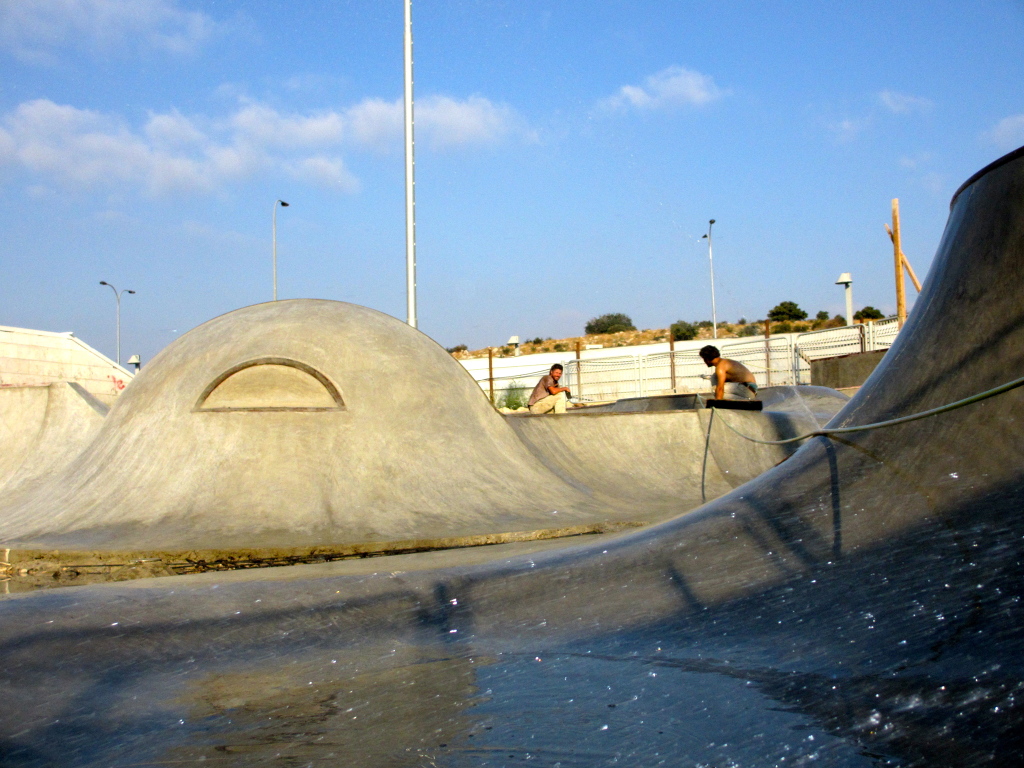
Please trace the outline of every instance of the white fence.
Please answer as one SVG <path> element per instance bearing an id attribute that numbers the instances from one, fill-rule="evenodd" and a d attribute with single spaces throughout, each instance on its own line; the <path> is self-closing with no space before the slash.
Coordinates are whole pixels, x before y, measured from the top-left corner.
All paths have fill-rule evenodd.
<path id="1" fill-rule="evenodd" d="M 812 360 L 889 348 L 897 336 L 899 326 L 895 317 L 876 322 L 810 332 L 721 342 L 717 344 L 723 356 L 739 361 L 753 372 L 759 387 L 810 383 L 810 364 Z M 574 399 L 593 402 L 674 392 L 698 392 L 710 390 L 709 370 L 695 349 L 579 360 L 562 360 L 565 370 L 563 381 L 571 389 Z M 495 400 L 500 406 L 511 391 L 518 390 L 527 397 L 541 376 L 548 372 L 549 364 L 534 370 L 519 369 L 514 375 L 494 376 Z M 490 380 L 486 378 L 479 381 L 485 391 L 489 390 Z"/>

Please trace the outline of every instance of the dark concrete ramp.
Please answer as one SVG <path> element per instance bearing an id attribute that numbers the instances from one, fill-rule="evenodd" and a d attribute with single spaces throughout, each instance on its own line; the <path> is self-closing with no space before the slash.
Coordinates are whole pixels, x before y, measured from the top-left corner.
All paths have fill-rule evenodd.
<path id="1" fill-rule="evenodd" d="M 584 545 L 509 553 L 482 564 L 448 552 L 364 563 L 170 579 L 40 593 L 0 603 L 5 706 L 0 721 L 0 750 L 11 765 L 156 765 L 206 762 L 219 765 L 866 766 L 1016 765 L 1023 761 L 1024 631 L 1024 469 L 1024 391 L 1017 389 L 955 411 L 890 428 L 810 441 L 784 463 L 699 509 L 646 530 Z M 944 405 L 1024 374 L 1024 313 L 1019 276 L 1024 270 L 1024 151 L 977 176 L 956 198 L 945 236 L 915 311 L 894 348 L 832 425 L 863 425 Z"/>

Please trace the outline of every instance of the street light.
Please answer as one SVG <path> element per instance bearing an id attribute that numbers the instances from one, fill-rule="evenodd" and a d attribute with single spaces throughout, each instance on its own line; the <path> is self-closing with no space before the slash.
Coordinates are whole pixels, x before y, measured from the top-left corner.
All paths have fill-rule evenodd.
<path id="1" fill-rule="evenodd" d="M 703 235 L 701 239 L 708 239 L 709 258 L 711 277 L 711 285 L 713 333 L 713 337 L 717 340 L 717 321 L 715 297 L 714 275 L 713 264 L 712 241 L 711 233 L 712 226 L 717 220 L 710 219 L 708 233 Z"/>
<path id="2" fill-rule="evenodd" d="M 137 293 L 133 290 L 123 289 L 119 291 L 111 284 L 105 281 L 100 281 L 100 285 L 111 287 L 114 292 L 116 299 L 116 349 L 117 363 L 120 367 L 120 300 L 123 293 L 133 294 Z"/>
<path id="3" fill-rule="evenodd" d="M 405 0 L 404 25 L 404 89 L 403 93 L 404 115 L 406 231 L 407 323 L 414 328 L 418 327 L 417 313 L 415 195 L 414 84 L 413 79 L 413 48 L 411 0 Z"/>
<path id="4" fill-rule="evenodd" d="M 840 275 L 835 284 L 845 286 L 846 318 L 846 323 L 848 326 L 853 325 L 853 321 L 852 278 L 850 272 L 845 272 Z"/>
<path id="5" fill-rule="evenodd" d="M 275 201 L 273 209 L 273 296 L 273 300 L 277 302 L 277 249 L 276 226 L 276 215 L 279 203 L 281 207 L 288 207 L 289 203 L 279 199 Z"/>

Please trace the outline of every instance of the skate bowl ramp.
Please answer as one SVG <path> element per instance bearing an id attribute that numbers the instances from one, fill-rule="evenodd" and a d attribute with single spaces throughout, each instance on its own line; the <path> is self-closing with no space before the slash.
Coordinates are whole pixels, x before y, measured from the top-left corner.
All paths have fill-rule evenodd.
<path id="1" fill-rule="evenodd" d="M 396 541 L 419 547 L 508 533 L 581 533 L 606 523 L 643 523 L 669 518 L 718 496 L 786 458 L 797 447 L 723 443 L 722 435 L 708 442 L 706 414 L 688 411 L 506 419 L 496 412 L 468 373 L 430 338 L 381 313 L 341 302 L 302 300 L 257 305 L 217 318 L 184 335 L 147 365 L 121 397 L 87 448 L 73 441 L 36 469 L 34 482 L 13 484 L 0 496 L 0 545 L 21 551 L 121 552 L 130 559 L 178 559 L 195 550 L 219 560 L 256 549 L 295 556 L 294 549 Z M 770 440 L 821 427 L 845 402 L 843 396 L 817 387 L 774 394 L 771 412 L 737 415 L 745 426 Z"/>
<path id="2" fill-rule="evenodd" d="M 0 601 L 0 635 L 6 701 L 0 717 L 0 741 L 7 764 L 140 765 L 144 764 L 459 766 L 511 765 L 906 766 L 1017 765 L 1024 759 L 1024 642 L 1023 389 L 1018 387 L 934 415 L 881 428 L 813 437 L 783 463 L 696 510 L 640 531 L 529 550 L 507 546 L 485 557 L 452 552 L 47 591 Z M 1018 279 L 1024 268 L 1024 151 L 1017 151 L 971 179 L 954 200 L 945 234 L 913 314 L 889 354 L 829 427 L 866 426 L 963 401 L 1024 375 L 1024 309 Z M 734 413 L 718 413 L 711 429 L 740 427 Z"/>
<path id="3" fill-rule="evenodd" d="M 0 442 L 5 448 L 0 454 L 0 490 L 49 476 L 81 453 L 93 438 L 110 408 L 75 382 L 57 382 L 44 386 L 0 388 Z"/>

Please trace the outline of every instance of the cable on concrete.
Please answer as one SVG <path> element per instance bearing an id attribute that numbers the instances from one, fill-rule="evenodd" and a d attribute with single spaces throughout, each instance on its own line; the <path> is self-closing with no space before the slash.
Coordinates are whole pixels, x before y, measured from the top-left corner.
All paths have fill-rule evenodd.
<path id="1" fill-rule="evenodd" d="M 860 426 L 817 430 L 796 437 L 774 441 L 757 439 L 744 434 L 735 429 L 725 418 L 719 418 L 729 429 L 739 436 L 751 442 L 768 445 L 783 445 L 819 436 L 828 437 L 832 435 L 842 434 L 879 429 L 909 422 L 958 409 L 1003 393 L 1024 385 L 1024 376 L 1007 383 L 949 404 L 914 414 L 884 421 Z"/>

